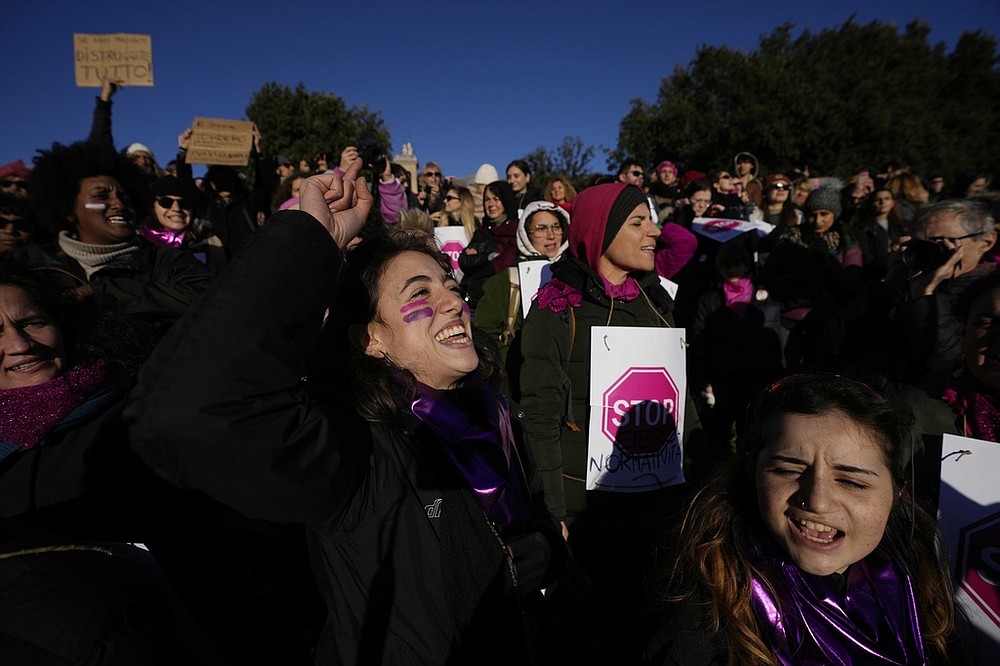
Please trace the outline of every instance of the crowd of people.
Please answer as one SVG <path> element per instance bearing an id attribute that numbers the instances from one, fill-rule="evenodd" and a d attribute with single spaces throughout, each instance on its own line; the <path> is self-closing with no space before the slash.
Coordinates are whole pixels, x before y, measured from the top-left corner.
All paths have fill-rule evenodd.
<path id="1" fill-rule="evenodd" d="M 110 116 L 116 83 L 105 82 L 88 139 L 0 166 L 0 656 L 11 663 L 176 664 L 786 664 L 801 663 L 974 664 L 981 654 L 955 606 L 937 523 L 942 433 L 1000 442 L 1000 279 L 996 224 L 1000 200 L 986 172 L 956 173 L 947 192 L 942 176 L 897 163 L 837 176 L 812 174 L 807 165 L 765 173 L 752 152 L 738 151 L 729 164 L 624 161 L 617 172 L 577 182 L 563 175 L 538 183 L 528 162 L 514 158 L 503 175 L 487 163 L 466 183 L 427 161 L 415 183 L 403 167 L 344 146 L 337 164 L 266 152 L 266 138 L 254 128 L 252 183 L 233 167 L 212 166 L 198 179 L 184 158 L 193 132 L 180 132 L 177 157 L 164 168 L 141 142 L 115 147 Z M 682 482 L 636 493 L 587 488 L 593 329 L 601 326 L 686 329 Z M 455 261 L 441 252 L 434 230 L 457 226 L 465 242 Z M 545 268 L 537 293 L 528 292 L 517 266 L 530 260 Z"/>

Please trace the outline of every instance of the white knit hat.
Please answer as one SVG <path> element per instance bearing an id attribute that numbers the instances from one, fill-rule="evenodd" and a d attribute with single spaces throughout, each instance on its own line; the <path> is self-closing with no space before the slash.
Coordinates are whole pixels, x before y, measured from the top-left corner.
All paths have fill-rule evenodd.
<path id="1" fill-rule="evenodd" d="M 126 157 L 131 157 L 135 154 L 140 152 L 144 152 L 148 154 L 152 157 L 154 153 L 145 145 L 137 142 L 131 144 L 126 148 L 125 153 Z"/>
<path id="2" fill-rule="evenodd" d="M 477 170 L 474 180 L 475 183 L 481 185 L 486 185 L 500 179 L 496 168 L 492 165 L 488 163 L 483 163 Z"/>

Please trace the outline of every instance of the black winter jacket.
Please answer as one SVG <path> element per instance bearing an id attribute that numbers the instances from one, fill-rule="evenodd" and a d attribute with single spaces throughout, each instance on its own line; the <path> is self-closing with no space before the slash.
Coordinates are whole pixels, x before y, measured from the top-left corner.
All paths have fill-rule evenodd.
<path id="1" fill-rule="evenodd" d="M 257 232 L 226 274 L 170 333 L 142 372 L 127 415 L 136 451 L 167 479 L 186 487 L 199 488 L 250 517 L 306 524 L 313 567 L 329 612 L 317 654 L 317 664 L 528 663 L 523 620 L 542 597 L 518 594 L 513 588 L 500 529 L 490 524 L 469 491 L 436 456 L 433 439 L 418 428 L 412 433 L 390 425 L 366 422 L 341 405 L 315 399 L 307 388 L 306 370 L 340 267 L 340 253 L 324 228 L 304 212 L 283 211 Z M 557 556 L 562 543 L 557 527 L 545 511 L 537 478 L 529 466 L 529 485 L 535 490 L 535 518 L 519 529 L 543 532 Z"/>

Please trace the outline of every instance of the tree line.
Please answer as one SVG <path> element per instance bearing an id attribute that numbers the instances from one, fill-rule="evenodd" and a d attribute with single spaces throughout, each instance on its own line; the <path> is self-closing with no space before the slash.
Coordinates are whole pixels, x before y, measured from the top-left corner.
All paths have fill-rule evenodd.
<path id="1" fill-rule="evenodd" d="M 963 32 L 950 53 L 943 43 L 930 43 L 930 24 L 913 20 L 901 31 L 891 22 L 854 23 L 853 18 L 838 27 L 793 35 L 794 25 L 787 22 L 760 38 L 756 48 L 746 53 L 724 46 L 702 45 L 688 65 L 679 65 L 661 81 L 655 102 L 634 98 L 626 115 L 620 121 L 617 147 L 603 150 L 611 171 L 627 156 L 651 166 L 666 158 L 699 171 L 729 165 L 736 150 L 748 150 L 757 156 L 765 173 L 807 164 L 815 173 L 849 175 L 868 163 L 908 163 L 922 173 L 934 172 L 949 177 L 974 167 L 996 173 L 1000 164 L 1000 72 L 996 38 L 985 30 Z M 299 159 L 325 153 L 336 163 L 341 149 L 365 136 L 387 153 L 391 145 L 390 133 L 379 113 L 362 106 L 351 107 L 335 94 L 270 82 L 254 93 L 245 114 L 261 128 L 269 151 Z M 592 175 L 587 169 L 599 150 L 573 135 L 553 147 L 540 146 L 525 156 L 534 169 L 537 183 L 561 173 L 580 186 Z"/>

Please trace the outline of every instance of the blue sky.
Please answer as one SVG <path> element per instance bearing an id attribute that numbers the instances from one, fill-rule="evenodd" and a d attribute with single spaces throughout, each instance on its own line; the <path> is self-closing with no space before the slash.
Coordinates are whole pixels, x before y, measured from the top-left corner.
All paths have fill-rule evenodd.
<path id="1" fill-rule="evenodd" d="M 447 175 L 466 176 L 484 161 L 502 167 L 540 145 L 555 146 L 567 135 L 580 135 L 588 145 L 615 147 L 619 122 L 634 97 L 654 101 L 660 81 L 678 65 L 688 65 L 700 45 L 724 45 L 743 50 L 753 50 L 759 37 L 785 21 L 815 31 L 841 24 L 854 13 L 856 22 L 892 21 L 901 27 L 916 17 L 930 22 L 933 40 L 952 46 L 963 30 L 983 29 L 1000 35 L 1000 3 L 995 0 L 912 0 L 905 2 L 851 1 L 695 2 L 683 0 L 617 2 L 557 1 L 473 3 L 382 0 L 362 1 L 191 2 L 187 0 L 117 3 L 82 0 L 0 0 L 0 153 L 0 163 L 19 158 L 28 162 L 38 148 L 87 137 L 96 89 L 74 86 L 71 34 L 126 32 L 152 35 L 156 87 L 123 89 L 114 99 L 114 136 L 119 148 L 137 140 L 150 146 L 162 164 L 176 151 L 176 136 L 196 117 L 241 118 L 253 92 L 269 80 L 335 93 L 349 104 L 364 104 L 381 112 L 392 135 L 393 150 L 410 141 L 420 161 L 439 161 Z M 592 166 L 605 168 L 601 154 Z"/>

